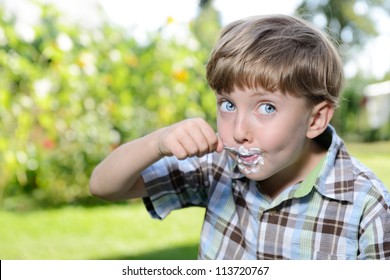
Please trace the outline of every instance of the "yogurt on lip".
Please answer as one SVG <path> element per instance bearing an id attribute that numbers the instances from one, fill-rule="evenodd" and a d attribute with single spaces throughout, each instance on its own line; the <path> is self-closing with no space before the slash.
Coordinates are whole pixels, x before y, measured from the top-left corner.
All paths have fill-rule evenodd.
<path id="1" fill-rule="evenodd" d="M 259 173 L 261 169 L 261 165 L 264 165 L 264 159 L 262 155 L 261 150 L 258 148 L 252 148 L 248 149 L 241 145 L 238 149 L 233 147 L 225 146 L 224 148 L 229 151 L 236 155 L 239 169 L 244 173 L 247 174 Z"/>

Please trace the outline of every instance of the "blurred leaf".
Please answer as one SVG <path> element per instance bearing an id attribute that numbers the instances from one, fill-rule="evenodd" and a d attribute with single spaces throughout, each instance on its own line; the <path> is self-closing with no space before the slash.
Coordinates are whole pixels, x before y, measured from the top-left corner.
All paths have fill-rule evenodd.
<path id="1" fill-rule="evenodd" d="M 104 19 L 98 29 L 81 29 L 75 24 L 62 25 L 61 13 L 51 5 L 37 4 L 41 11 L 41 19 L 29 29 L 29 43 L 14 28 L 19 23 L 14 16 L 5 16 L 7 12 L 0 9 L 1 33 L 5 36 L 0 41 L 0 73 L 2 77 L 0 92 L 0 114 L 2 125 L 0 136 L 0 177 L 0 201 L 20 195 L 24 195 L 50 205 L 73 202 L 88 196 L 88 180 L 93 168 L 113 149 L 122 143 L 143 135 L 154 129 L 188 117 L 204 116 L 211 124 L 215 123 L 214 104 L 214 95 L 207 86 L 204 77 L 204 67 L 209 52 L 190 31 L 185 40 L 166 36 L 180 26 L 172 17 L 158 32 L 150 34 L 149 42 L 140 44 L 126 30 L 113 26 Z"/>

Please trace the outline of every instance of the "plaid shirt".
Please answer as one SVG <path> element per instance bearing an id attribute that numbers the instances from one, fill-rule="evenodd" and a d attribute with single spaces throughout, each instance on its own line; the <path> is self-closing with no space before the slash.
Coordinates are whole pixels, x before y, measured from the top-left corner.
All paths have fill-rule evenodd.
<path id="1" fill-rule="evenodd" d="M 372 172 L 348 154 L 342 141 L 330 125 L 325 133 L 331 141 L 326 158 L 318 165 L 304 181 L 287 189 L 271 201 L 260 192 L 257 183 L 246 178 L 239 172 L 236 165 L 226 152 L 209 154 L 201 158 L 195 157 L 180 161 L 173 157 L 164 158 L 143 172 L 143 177 L 150 197 L 144 199 L 144 203 L 153 217 L 161 219 L 167 216 L 172 210 L 192 206 L 199 206 L 207 208 L 200 241 L 199 259 L 390 259 L 390 194 Z"/>

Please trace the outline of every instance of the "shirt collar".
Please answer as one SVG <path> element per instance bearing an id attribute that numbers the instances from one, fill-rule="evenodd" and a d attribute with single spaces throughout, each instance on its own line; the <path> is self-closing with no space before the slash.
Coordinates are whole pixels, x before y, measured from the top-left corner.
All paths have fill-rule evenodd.
<path id="1" fill-rule="evenodd" d="M 336 133 L 334 129 L 330 124 L 323 134 L 326 136 L 331 136 L 332 141 L 314 186 L 321 194 L 332 199 L 344 201 L 353 202 L 354 190 L 354 183 L 355 179 L 353 170 L 354 168 L 352 160 L 346 149 L 344 142 L 341 139 Z"/>

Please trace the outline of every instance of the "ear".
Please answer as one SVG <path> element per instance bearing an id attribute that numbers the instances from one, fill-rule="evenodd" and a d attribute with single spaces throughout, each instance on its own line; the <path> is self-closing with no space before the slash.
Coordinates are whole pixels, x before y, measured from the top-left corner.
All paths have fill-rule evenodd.
<path id="1" fill-rule="evenodd" d="M 332 105 L 325 101 L 315 105 L 312 109 L 309 122 L 309 125 L 306 136 L 311 139 L 312 139 L 320 135 L 327 127 L 334 114 L 334 108 Z"/>

